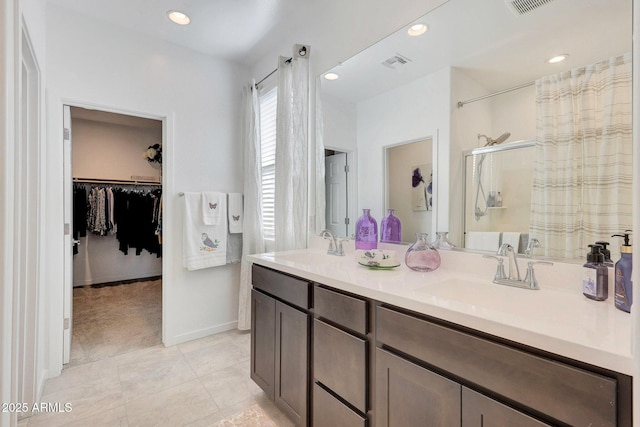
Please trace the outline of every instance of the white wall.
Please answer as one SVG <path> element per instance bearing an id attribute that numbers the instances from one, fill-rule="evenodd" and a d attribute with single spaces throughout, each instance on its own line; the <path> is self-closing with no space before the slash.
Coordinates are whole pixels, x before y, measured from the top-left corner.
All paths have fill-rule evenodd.
<path id="1" fill-rule="evenodd" d="M 147 180 L 161 181 L 161 173 L 157 163 L 152 164 L 143 158 L 143 152 L 151 145 L 162 142 L 162 122 L 158 121 L 157 127 L 138 127 L 99 122 L 88 120 L 72 118 L 72 169 L 74 178 L 104 179 L 119 180 L 132 180 L 134 176 L 142 176 L 152 178 Z"/>
<path id="2" fill-rule="evenodd" d="M 447 68 L 417 80 L 412 83 L 363 101 L 358 104 L 357 128 L 358 148 L 358 206 L 370 208 L 372 216 L 380 221 L 384 216 L 384 147 L 431 137 L 438 146 L 438 164 L 449 165 L 450 117 L 449 113 L 450 93 L 450 70 Z M 448 221 L 447 212 L 449 204 L 447 191 L 434 195 L 434 213 L 439 219 L 439 229 L 433 231 L 448 231 Z M 448 187 L 448 169 L 446 166 L 438 171 L 438 176 L 433 179 L 437 186 Z"/>
<path id="3" fill-rule="evenodd" d="M 131 180 L 141 176 L 148 180 L 161 181 L 160 171 L 157 163 L 150 164 L 141 154 L 151 145 L 162 142 L 162 121 L 157 121 L 156 127 L 138 127 L 72 118 L 72 169 L 74 178 L 118 180 Z M 138 256 L 135 249 L 129 249 L 127 256 L 119 250 L 119 242 L 115 235 L 99 236 L 88 232 L 86 237 L 79 237 L 80 243 L 77 254 L 73 256 L 73 286 L 79 286 L 158 276 L 162 274 L 162 259 L 144 249 Z"/>
<path id="4" fill-rule="evenodd" d="M 242 163 L 239 139 L 239 108 L 242 83 L 248 81 L 243 70 L 230 63 L 163 42 L 49 5 L 47 11 L 47 46 L 49 142 L 48 146 L 49 222 L 53 237 L 47 244 L 51 255 L 48 265 L 53 304 L 58 311 L 62 305 L 63 280 L 62 239 L 62 175 L 63 161 L 60 141 L 63 103 L 98 106 L 108 110 L 155 118 L 164 119 L 164 174 L 163 343 L 170 345 L 235 327 L 237 317 L 239 266 L 234 265 L 189 272 L 182 268 L 182 200 L 177 193 L 183 191 L 220 190 L 226 192 L 242 192 Z M 52 350 L 61 349 L 62 333 L 52 326 Z M 52 360 L 52 366 L 62 366 Z"/>

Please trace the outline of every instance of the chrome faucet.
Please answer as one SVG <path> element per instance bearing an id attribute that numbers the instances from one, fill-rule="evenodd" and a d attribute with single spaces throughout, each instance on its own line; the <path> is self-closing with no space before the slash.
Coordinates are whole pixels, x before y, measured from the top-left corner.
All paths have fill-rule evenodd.
<path id="1" fill-rule="evenodd" d="M 496 273 L 494 277 L 493 283 L 527 289 L 536 290 L 540 289 L 535 276 L 533 266 L 535 264 L 540 264 L 553 265 L 553 262 L 541 261 L 534 261 L 530 259 L 527 264 L 527 272 L 524 280 L 521 280 L 517 260 L 517 256 L 514 249 L 511 245 L 504 243 L 497 252 L 497 256 L 486 255 L 483 257 L 497 259 L 498 265 Z M 507 256 L 509 260 L 508 274 L 504 273 L 503 259 L 499 256 Z M 528 254 L 532 254 L 532 249 L 540 246 L 538 241 L 534 238 L 535 242 L 529 248 Z"/>
<path id="2" fill-rule="evenodd" d="M 326 229 L 320 233 L 320 237 L 322 237 L 325 239 L 329 239 L 329 247 L 326 254 L 341 256 L 345 256 L 342 240 L 338 241 L 331 231 Z"/>
<path id="3" fill-rule="evenodd" d="M 513 246 L 507 243 L 503 243 L 500 247 L 498 251 L 498 255 L 503 256 L 507 256 L 509 261 L 508 272 L 507 279 L 521 281 L 521 278 L 517 261 L 517 256 Z M 515 270 L 515 275 L 513 274 Z"/>

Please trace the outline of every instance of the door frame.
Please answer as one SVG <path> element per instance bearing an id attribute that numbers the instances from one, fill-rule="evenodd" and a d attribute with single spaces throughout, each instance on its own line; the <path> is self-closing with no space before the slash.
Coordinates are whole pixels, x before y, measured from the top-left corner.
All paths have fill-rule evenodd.
<path id="1" fill-rule="evenodd" d="M 61 242 L 63 249 L 62 259 L 61 286 L 56 292 L 60 294 L 60 299 L 52 303 L 58 302 L 58 310 L 53 310 L 51 326 L 51 355 L 54 355 L 50 368 L 54 376 L 57 371 L 61 372 L 63 365 L 69 362 L 71 346 L 71 327 L 73 312 L 73 269 L 65 268 L 66 264 L 73 260 L 71 232 L 66 236 L 65 227 L 67 219 L 71 230 L 72 217 L 66 215 L 65 211 L 69 209 L 70 214 L 72 207 L 72 183 L 66 184 L 63 179 L 62 185 L 63 203 L 63 211 L 61 217 L 63 224 L 58 229 L 62 231 Z M 173 160 L 172 154 L 174 118 L 173 114 L 155 113 L 110 106 L 98 103 L 76 100 L 52 95 L 53 100 L 51 105 L 52 113 L 57 117 L 50 117 L 51 121 L 60 125 L 60 129 L 53 126 L 58 146 L 62 155 L 61 162 L 61 170 L 63 178 L 68 167 L 72 177 L 71 152 L 70 146 L 69 156 L 65 156 L 64 120 L 64 107 L 76 107 L 118 114 L 158 120 L 162 122 L 163 159 L 162 168 L 162 185 L 163 193 L 169 194 L 168 189 L 172 184 Z M 164 279 L 170 267 L 167 256 L 162 256 L 162 263 L 163 284 L 162 289 L 162 343 L 166 342 L 166 283 Z M 163 203 L 162 217 L 167 225 L 167 203 Z"/>

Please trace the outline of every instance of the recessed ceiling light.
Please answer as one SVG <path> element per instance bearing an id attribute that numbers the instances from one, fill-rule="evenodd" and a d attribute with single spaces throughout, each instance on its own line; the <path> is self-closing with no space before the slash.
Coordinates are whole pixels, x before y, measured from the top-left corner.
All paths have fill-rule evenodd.
<path id="1" fill-rule="evenodd" d="M 416 23 L 409 27 L 408 32 L 409 36 L 418 36 L 424 34 L 427 30 L 428 28 L 426 24 L 420 23 Z"/>
<path id="2" fill-rule="evenodd" d="M 339 77 L 338 73 L 330 72 L 324 75 L 324 78 L 328 80 L 337 80 Z"/>
<path id="3" fill-rule="evenodd" d="M 185 13 L 178 11 L 174 10 L 171 10 L 167 12 L 167 14 L 168 18 L 173 22 L 180 25 L 186 25 L 190 23 L 190 18 Z"/>
<path id="4" fill-rule="evenodd" d="M 548 61 L 548 63 L 552 64 L 561 62 L 565 60 L 569 55 L 567 54 L 563 54 L 552 57 Z"/>

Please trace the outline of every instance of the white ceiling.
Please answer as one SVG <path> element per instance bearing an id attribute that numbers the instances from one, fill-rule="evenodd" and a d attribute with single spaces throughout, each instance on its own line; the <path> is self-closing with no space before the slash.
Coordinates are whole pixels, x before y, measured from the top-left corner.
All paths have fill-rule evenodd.
<path id="1" fill-rule="evenodd" d="M 298 22 L 306 20 L 311 11 L 310 6 L 313 2 L 296 0 L 47 0 L 48 3 L 72 10 L 97 19 L 204 53 L 238 62 L 247 64 L 253 52 L 259 52 L 261 46 L 268 46 L 273 40 L 277 40 Z M 180 10 L 191 16 L 191 23 L 186 26 L 175 25 L 166 16 L 168 10 Z"/>
<path id="2" fill-rule="evenodd" d="M 600 60 L 631 50 L 631 0 L 551 0 L 545 5 L 525 15 L 515 16 L 505 5 L 505 0 L 451 0 L 416 21 L 426 22 L 430 28 L 426 35 L 409 39 L 403 29 L 335 68 L 343 78 L 322 87 L 354 102 L 449 66 L 461 68 L 489 90 L 499 90 L 530 81 L 539 77 Z M 208 54 L 252 66 L 256 55 L 264 55 L 264 49 L 274 45 L 303 22 L 313 26 L 314 8 L 321 7 L 322 3 L 306 0 L 46 0 L 50 3 L 157 38 Z M 191 15 L 192 23 L 187 26 L 178 26 L 168 20 L 166 12 L 171 9 L 181 10 Z M 394 69 L 382 66 L 382 62 L 397 53 L 412 59 L 407 65 Z M 554 53 L 570 53 L 569 61 L 552 68 L 544 61 Z"/>
<path id="3" fill-rule="evenodd" d="M 451 0 L 414 22 L 425 22 L 429 27 L 428 32 L 419 37 L 409 37 L 404 28 L 333 69 L 341 78 L 334 81 L 323 81 L 322 86 L 324 92 L 352 102 L 358 102 L 449 66 L 457 67 L 490 91 L 498 91 L 534 81 L 538 78 L 603 60 L 632 50 L 632 0 L 554 0 L 526 14 L 516 15 L 506 6 L 504 0 Z M 397 54 L 410 58 L 409 63 L 391 68 L 381 65 L 384 61 Z M 552 66 L 545 61 L 558 53 L 569 53 L 568 60 Z"/>

